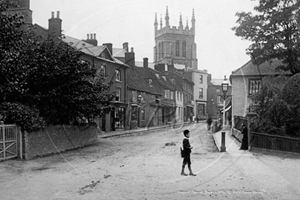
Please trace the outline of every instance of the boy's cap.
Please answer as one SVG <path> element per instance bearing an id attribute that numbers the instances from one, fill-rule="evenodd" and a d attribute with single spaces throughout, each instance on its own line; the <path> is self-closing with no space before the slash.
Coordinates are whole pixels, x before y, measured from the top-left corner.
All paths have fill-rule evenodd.
<path id="1" fill-rule="evenodd" d="M 186 134 L 190 132 L 189 130 L 184 130 L 184 132 L 182 133 Z"/>

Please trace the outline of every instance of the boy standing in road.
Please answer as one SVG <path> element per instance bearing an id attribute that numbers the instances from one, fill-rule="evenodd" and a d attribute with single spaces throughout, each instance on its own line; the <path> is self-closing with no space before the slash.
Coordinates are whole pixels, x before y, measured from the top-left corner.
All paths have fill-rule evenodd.
<path id="1" fill-rule="evenodd" d="M 183 140 L 183 161 L 181 175 L 185 176 L 189 175 L 187 174 L 185 173 L 184 170 L 186 163 L 188 166 L 188 168 L 190 172 L 189 174 L 191 176 L 195 176 L 197 175 L 193 173 L 191 167 L 191 161 L 190 156 L 192 147 L 191 146 L 189 142 L 189 138 L 190 136 L 189 132 L 191 131 L 187 130 L 184 130 L 183 135 L 184 133 L 185 138 Z"/>

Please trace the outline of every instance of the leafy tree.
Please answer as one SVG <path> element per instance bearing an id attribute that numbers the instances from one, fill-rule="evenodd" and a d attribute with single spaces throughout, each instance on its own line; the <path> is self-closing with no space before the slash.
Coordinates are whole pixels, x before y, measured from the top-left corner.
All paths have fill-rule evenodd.
<path id="1" fill-rule="evenodd" d="M 0 88 L 0 114 L 5 117 L 5 123 L 15 123 L 21 125 L 23 130 L 32 130 L 43 127 L 47 124 L 67 124 L 76 122 L 80 118 L 84 118 L 88 120 L 103 114 L 105 110 L 111 108 L 109 103 L 113 96 L 109 91 L 109 86 L 105 84 L 102 74 L 96 74 L 95 66 L 91 66 L 81 60 L 82 53 L 72 48 L 62 41 L 43 40 L 32 31 L 21 28 L 24 25 L 22 17 L 6 15 L 5 11 L 11 4 L 6 0 L 0 0 Z"/>
<path id="2" fill-rule="evenodd" d="M 264 83 L 260 91 L 255 95 L 254 94 L 253 100 L 257 102 L 257 106 L 255 106 L 255 111 L 258 116 L 255 121 L 257 131 L 261 131 L 274 134 L 284 134 L 285 131 L 284 128 L 291 116 L 292 108 L 283 98 L 283 92 L 282 94 L 283 86 L 282 88 L 283 83 L 288 79 L 284 76 L 279 76 L 277 77 L 268 77 L 264 78 L 263 83 Z M 278 83 L 281 82 L 281 84 Z"/>
<path id="3" fill-rule="evenodd" d="M 255 12 L 238 12 L 236 15 L 238 18 L 237 22 L 238 26 L 232 28 L 235 32 L 236 35 L 252 42 L 252 44 L 247 48 L 247 53 L 251 55 L 255 64 L 260 64 L 266 61 L 270 61 L 275 58 L 277 58 L 283 61 L 283 65 L 278 67 L 284 70 L 288 70 L 293 74 L 300 72 L 300 64 L 299 60 L 300 52 L 300 34 L 299 30 L 300 26 L 300 0 L 259 0 L 258 6 L 254 7 Z"/>

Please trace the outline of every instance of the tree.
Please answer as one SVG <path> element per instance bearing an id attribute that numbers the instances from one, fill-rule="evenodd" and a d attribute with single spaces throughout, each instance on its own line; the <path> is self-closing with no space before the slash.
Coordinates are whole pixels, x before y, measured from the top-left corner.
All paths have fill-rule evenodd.
<path id="1" fill-rule="evenodd" d="M 300 54 L 300 0 L 259 0 L 259 6 L 254 7 L 255 13 L 238 12 L 236 15 L 238 18 L 237 22 L 238 26 L 232 28 L 235 32 L 236 35 L 252 42 L 252 43 L 247 50 L 247 54 L 251 55 L 255 64 L 260 64 L 266 61 L 270 61 L 275 58 L 282 60 L 283 64 L 279 68 L 287 71 L 288 70 L 293 74 L 300 72 L 300 64 L 299 60 Z"/>
<path id="2" fill-rule="evenodd" d="M 95 66 L 91 66 L 87 63 L 81 61 L 82 52 L 72 48 L 62 41 L 44 40 L 40 37 L 30 30 L 22 29 L 23 21 L 22 17 L 15 15 L 11 16 L 5 14 L 5 10 L 11 5 L 8 0 L 0 0 L 0 88 L 0 115 L 5 116 L 4 121 L 6 122 L 19 124 L 23 130 L 32 130 L 40 128 L 50 124 L 68 124 L 76 122 L 78 118 L 92 119 L 103 114 L 105 110 L 110 108 L 110 102 L 114 96 L 109 93 L 109 86 L 104 83 L 104 76 L 101 74 L 96 74 Z"/>

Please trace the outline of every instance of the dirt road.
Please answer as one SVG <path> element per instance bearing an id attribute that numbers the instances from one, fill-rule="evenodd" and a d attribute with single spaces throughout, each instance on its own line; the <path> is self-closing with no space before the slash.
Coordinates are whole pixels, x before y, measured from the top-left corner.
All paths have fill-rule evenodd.
<path id="1" fill-rule="evenodd" d="M 187 127 L 191 132 L 190 142 L 193 147 L 192 160 L 192 167 L 197 175 L 196 177 L 189 177 L 180 176 L 181 165 L 182 161 L 179 154 L 179 147 L 183 137 L 182 133 L 183 129 L 149 133 L 144 135 L 108 138 L 100 138 L 98 144 L 89 147 L 29 161 L 21 161 L 11 160 L 0 163 L 0 200 L 12 199 L 39 200 L 43 199 L 60 200 L 92 199 L 99 200 L 103 199 L 107 200 L 138 199 L 148 200 L 153 199 L 238 199 L 267 199 L 265 194 L 253 180 L 247 178 L 247 174 L 236 163 L 236 159 L 227 154 L 217 152 L 212 137 L 212 133 L 207 131 L 205 124 L 194 124 Z"/>

